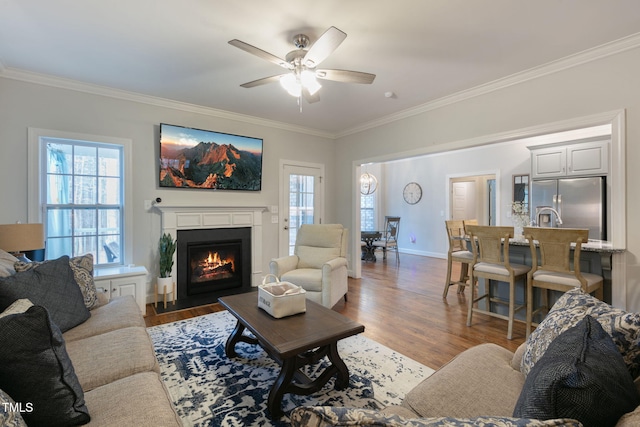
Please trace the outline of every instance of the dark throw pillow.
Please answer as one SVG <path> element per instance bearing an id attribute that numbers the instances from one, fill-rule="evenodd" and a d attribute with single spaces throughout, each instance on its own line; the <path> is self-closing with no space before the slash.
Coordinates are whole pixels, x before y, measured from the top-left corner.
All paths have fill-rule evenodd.
<path id="1" fill-rule="evenodd" d="M 575 326 L 565 331 L 552 341 L 545 353 L 534 366 L 527 377 L 513 414 L 516 417 L 540 419 L 565 418 L 577 419 L 586 427 L 597 427 L 614 426 L 622 415 L 635 409 L 640 403 L 640 397 L 622 357 L 610 336 L 595 319 L 588 315 Z"/>
<path id="2" fill-rule="evenodd" d="M 74 277 L 83 295 L 85 306 L 89 309 L 93 309 L 97 304 L 97 292 L 94 281 L 93 272 L 94 268 L 93 261 L 93 255 L 89 253 L 84 255 L 73 257 L 69 259 L 69 264 L 74 274 Z M 19 261 L 14 263 L 13 267 L 16 272 L 20 272 L 30 270 L 50 261 L 32 262 L 27 262 Z"/>
<path id="3" fill-rule="evenodd" d="M 0 310 L 4 310 L 16 300 L 24 298 L 29 299 L 33 304 L 45 307 L 54 323 L 64 332 L 84 322 L 91 316 L 84 303 L 84 298 L 74 277 L 74 273 L 69 264 L 69 256 L 64 256 L 54 260 L 47 262 L 27 271 L 17 273 L 9 277 L 0 278 Z"/>
<path id="4" fill-rule="evenodd" d="M 84 394 L 67 353 L 64 341 L 60 330 L 51 320 L 45 308 L 38 306 L 32 306 L 25 313 L 13 314 L 0 318 L 0 388 L 13 398 L 15 402 L 29 409 L 21 413 L 27 425 L 65 426 L 86 424 L 90 418 L 84 399 Z"/>
<path id="5" fill-rule="evenodd" d="M 527 342 L 521 365 L 521 371 L 526 376 L 535 363 L 543 356 L 551 342 L 563 332 L 575 325 L 587 315 L 594 317 L 612 338 L 623 358 L 633 378 L 640 377 L 640 313 L 628 312 L 614 307 L 596 298 L 577 287 L 564 293 L 553 306 L 547 315 L 531 334 Z"/>

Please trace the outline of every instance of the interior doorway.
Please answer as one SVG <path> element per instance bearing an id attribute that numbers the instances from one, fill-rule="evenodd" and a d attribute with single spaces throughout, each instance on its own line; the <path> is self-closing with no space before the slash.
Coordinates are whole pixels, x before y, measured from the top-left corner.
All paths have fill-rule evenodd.
<path id="1" fill-rule="evenodd" d="M 476 202 L 476 194 L 477 192 L 475 179 L 468 181 L 451 181 L 451 219 L 456 220 L 460 220 L 478 218 Z"/>
<path id="2" fill-rule="evenodd" d="M 495 213 L 497 192 L 495 187 L 496 183 L 496 174 L 486 174 L 484 175 L 478 175 L 454 177 L 449 177 L 449 219 L 459 220 L 470 219 L 477 219 L 479 224 L 488 225 L 495 225 L 496 217 Z"/>

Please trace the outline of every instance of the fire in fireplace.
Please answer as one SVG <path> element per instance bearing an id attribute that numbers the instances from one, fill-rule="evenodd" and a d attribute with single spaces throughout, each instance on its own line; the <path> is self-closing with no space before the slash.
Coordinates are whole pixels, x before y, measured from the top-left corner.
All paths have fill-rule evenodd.
<path id="1" fill-rule="evenodd" d="M 200 304 L 214 302 L 221 296 L 251 291 L 251 228 L 217 228 L 215 229 L 179 230 L 177 238 L 177 273 L 178 301 Z"/>
<path id="2" fill-rule="evenodd" d="M 242 241 L 224 242 L 226 243 L 214 242 L 189 245 L 187 252 L 189 266 L 187 284 L 189 294 L 193 294 L 205 292 L 218 289 L 225 289 L 237 286 L 241 286 L 241 279 L 238 274 L 241 270 Z"/>
<path id="3" fill-rule="evenodd" d="M 204 282 L 212 280 L 221 280 L 233 277 L 235 271 L 235 259 L 233 256 L 227 257 L 221 257 L 218 251 L 213 252 L 209 250 L 207 255 L 203 256 L 191 256 L 191 282 Z"/>

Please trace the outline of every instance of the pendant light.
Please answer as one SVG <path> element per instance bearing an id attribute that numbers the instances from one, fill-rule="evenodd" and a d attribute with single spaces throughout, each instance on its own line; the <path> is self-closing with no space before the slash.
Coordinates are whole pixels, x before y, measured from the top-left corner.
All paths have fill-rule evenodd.
<path id="1" fill-rule="evenodd" d="M 367 172 L 366 172 L 361 175 L 360 180 L 360 192 L 364 195 L 368 195 L 372 194 L 376 191 L 378 184 L 377 180 L 375 176 Z"/>

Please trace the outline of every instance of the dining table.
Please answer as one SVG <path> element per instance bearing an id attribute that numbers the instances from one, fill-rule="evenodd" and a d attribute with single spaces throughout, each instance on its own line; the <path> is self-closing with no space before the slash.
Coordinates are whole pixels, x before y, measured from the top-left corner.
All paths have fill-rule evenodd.
<path id="1" fill-rule="evenodd" d="M 362 247 L 362 260 L 367 261 L 376 262 L 377 259 L 375 255 L 375 247 L 373 243 L 381 239 L 382 235 L 381 231 L 361 231 L 361 241 L 365 244 Z"/>

